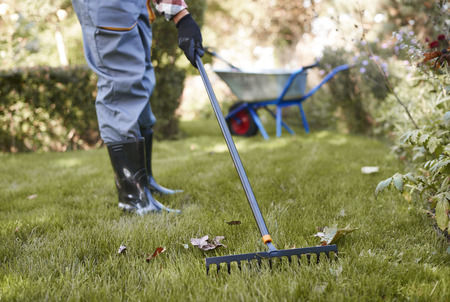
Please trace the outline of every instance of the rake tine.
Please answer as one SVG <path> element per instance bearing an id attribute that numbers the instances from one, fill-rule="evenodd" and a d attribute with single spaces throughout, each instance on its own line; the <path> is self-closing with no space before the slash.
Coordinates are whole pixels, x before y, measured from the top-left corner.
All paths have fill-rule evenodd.
<path id="1" fill-rule="evenodd" d="M 220 265 L 227 264 L 227 271 L 231 274 L 231 267 L 233 262 L 236 262 L 240 270 L 242 270 L 242 265 L 245 265 L 245 260 L 248 264 L 248 269 L 254 269 L 258 266 L 259 268 L 263 267 L 262 260 L 269 261 L 270 270 L 276 266 L 277 261 L 281 261 L 279 264 L 286 263 L 285 256 L 291 266 L 296 260 L 299 265 L 303 265 L 307 260 L 308 264 L 318 263 L 326 257 L 331 257 L 331 252 L 337 253 L 337 247 L 334 245 L 327 245 L 329 246 L 312 247 L 284 250 L 269 251 L 263 252 L 244 254 L 224 256 L 214 257 L 205 259 L 207 271 L 208 274 L 211 265 L 217 265 L 217 272 L 224 269 L 226 267 Z M 321 253 L 325 253 L 325 255 L 321 255 Z"/>

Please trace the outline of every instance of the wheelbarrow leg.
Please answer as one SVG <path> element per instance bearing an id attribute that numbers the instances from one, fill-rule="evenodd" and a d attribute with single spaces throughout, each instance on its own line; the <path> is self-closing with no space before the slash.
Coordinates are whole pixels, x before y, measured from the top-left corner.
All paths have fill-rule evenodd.
<path id="1" fill-rule="evenodd" d="M 310 132 L 308 123 L 306 117 L 306 115 L 304 111 L 301 103 L 298 104 L 299 107 L 302 120 L 303 125 L 306 133 L 309 133 Z"/>
<path id="2" fill-rule="evenodd" d="M 281 133 L 282 129 L 281 130 L 282 116 L 282 108 L 278 106 L 277 105 L 276 112 L 276 135 L 277 137 L 281 137 Z"/>
<path id="3" fill-rule="evenodd" d="M 284 127 L 290 134 L 294 135 L 295 133 L 287 124 L 282 121 L 281 122 L 282 127 Z M 269 112 L 274 119 L 276 119 L 276 115 L 266 106 L 262 107 L 268 112 Z"/>
<path id="4" fill-rule="evenodd" d="M 247 109 L 251 115 L 254 121 L 262 135 L 265 140 L 268 140 L 269 138 L 269 137 L 258 115 L 254 109 L 253 110 L 252 106 L 248 106 Z"/>
<path id="5" fill-rule="evenodd" d="M 277 137 L 281 137 L 282 127 L 283 127 L 292 135 L 294 135 L 295 134 L 293 130 L 285 124 L 282 120 L 282 108 L 281 106 L 277 106 L 276 113 L 276 129 Z"/>

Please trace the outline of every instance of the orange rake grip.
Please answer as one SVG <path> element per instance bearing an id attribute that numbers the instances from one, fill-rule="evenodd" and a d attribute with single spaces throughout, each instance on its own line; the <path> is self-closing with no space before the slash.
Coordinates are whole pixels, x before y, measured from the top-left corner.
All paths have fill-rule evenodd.
<path id="1" fill-rule="evenodd" d="M 272 242 L 272 239 L 270 235 L 268 233 L 266 236 L 265 234 L 262 238 L 262 239 L 265 245 L 267 242 Z"/>

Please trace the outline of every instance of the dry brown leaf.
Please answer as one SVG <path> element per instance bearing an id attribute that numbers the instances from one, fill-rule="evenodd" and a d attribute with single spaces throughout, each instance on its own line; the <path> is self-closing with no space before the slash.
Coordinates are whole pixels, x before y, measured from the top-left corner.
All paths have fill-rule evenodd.
<path id="1" fill-rule="evenodd" d="M 224 222 L 230 225 L 240 225 L 241 223 L 241 221 L 226 221 Z"/>
<path id="2" fill-rule="evenodd" d="M 206 236 L 199 238 L 191 238 L 191 244 L 200 248 L 208 244 L 208 240 L 209 238 L 207 234 Z"/>
<path id="3" fill-rule="evenodd" d="M 152 255 L 148 254 L 146 260 L 148 262 L 157 257 L 162 253 L 166 251 L 166 248 L 160 247 L 158 247 L 153 253 Z"/>
<path id="4" fill-rule="evenodd" d="M 213 239 L 213 243 L 218 246 L 224 246 L 220 241 L 225 239 L 225 237 L 223 236 L 217 236 Z"/>
<path id="5" fill-rule="evenodd" d="M 322 232 L 318 232 L 313 236 L 318 237 L 321 239 L 322 245 L 326 245 L 335 243 L 338 239 L 346 235 L 347 234 L 352 232 L 358 229 L 359 228 L 352 228 L 350 228 L 349 224 L 348 226 L 342 229 L 338 229 L 336 225 L 330 228 L 326 227 L 324 227 Z"/>
<path id="6" fill-rule="evenodd" d="M 210 240 L 208 235 L 205 236 L 200 238 L 191 238 L 191 244 L 205 251 L 215 249 L 220 246 L 227 247 L 219 241 L 223 240 L 226 237 L 222 236 L 216 236 L 212 241 Z"/>

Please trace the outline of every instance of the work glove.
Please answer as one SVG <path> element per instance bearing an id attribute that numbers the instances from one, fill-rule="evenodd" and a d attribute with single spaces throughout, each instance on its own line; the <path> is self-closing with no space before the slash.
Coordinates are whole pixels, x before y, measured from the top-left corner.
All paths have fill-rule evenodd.
<path id="1" fill-rule="evenodd" d="M 193 66 L 197 68 L 196 59 L 196 53 L 202 58 L 204 54 L 204 50 L 202 44 L 202 36 L 199 27 L 190 14 L 188 14 L 180 19 L 176 25 L 178 32 L 178 45 L 184 52 L 187 58 Z"/>

